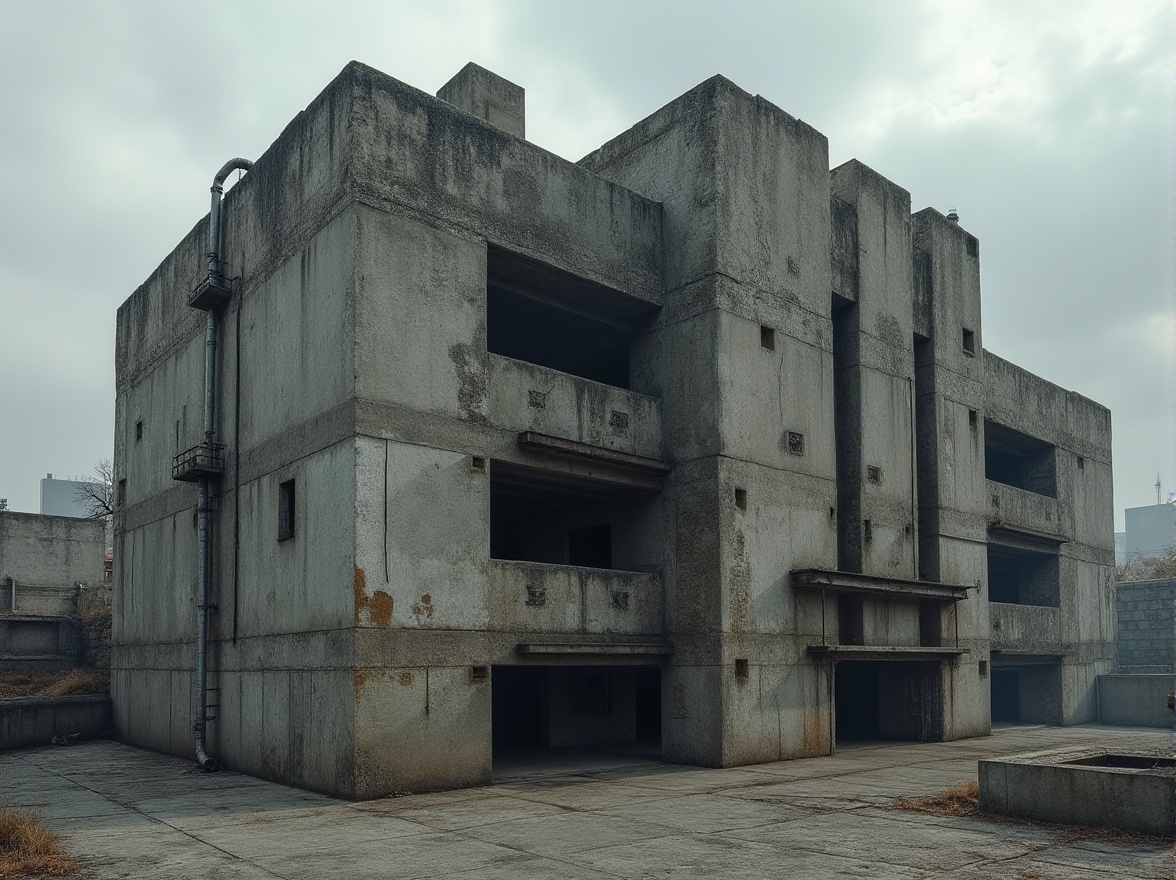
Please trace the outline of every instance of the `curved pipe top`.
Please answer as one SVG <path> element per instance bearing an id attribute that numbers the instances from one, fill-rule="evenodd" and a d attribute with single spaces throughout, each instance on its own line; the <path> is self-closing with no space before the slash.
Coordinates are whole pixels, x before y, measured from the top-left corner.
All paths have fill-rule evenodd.
<path id="1" fill-rule="evenodd" d="M 221 241 L 220 209 L 224 182 L 230 173 L 235 170 L 249 171 L 253 166 L 253 162 L 243 158 L 232 158 L 215 175 L 211 189 L 211 199 L 209 233 L 208 270 L 210 278 L 219 283 L 218 286 L 224 286 L 219 257 Z"/>

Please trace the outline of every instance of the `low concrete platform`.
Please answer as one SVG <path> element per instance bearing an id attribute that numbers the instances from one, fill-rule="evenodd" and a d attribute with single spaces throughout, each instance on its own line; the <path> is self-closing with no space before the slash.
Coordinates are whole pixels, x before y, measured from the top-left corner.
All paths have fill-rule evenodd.
<path id="1" fill-rule="evenodd" d="M 107 695 L 73 695 L 56 697 L 40 697 L 0 700 L 0 752 L 35 745 L 47 745 L 56 737 L 85 740 L 107 735 L 111 728 L 112 714 L 111 698 Z"/>
<path id="2" fill-rule="evenodd" d="M 1171 847 L 1109 844 L 976 818 L 952 819 L 901 812 L 890 806 L 896 797 L 928 795 L 977 777 L 977 759 L 1054 748 L 1153 749 L 1167 747 L 1167 732 L 1091 726 L 1006 728 L 989 737 L 938 744 L 894 744 L 856 748 L 834 756 L 723 770 L 652 764 L 530 777 L 476 789 L 349 803 L 231 773 L 203 774 L 191 763 L 109 742 L 0 754 L 0 801 L 39 811 L 81 862 L 88 878 L 345 878 L 368 877 L 569 878 L 867 878 L 1094 880 L 1098 878 L 1171 878 L 1176 871 Z"/>

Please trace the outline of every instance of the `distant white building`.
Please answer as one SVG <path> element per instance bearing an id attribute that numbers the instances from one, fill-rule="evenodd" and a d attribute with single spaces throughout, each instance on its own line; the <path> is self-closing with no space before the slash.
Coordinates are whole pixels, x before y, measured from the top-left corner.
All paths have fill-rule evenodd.
<path id="1" fill-rule="evenodd" d="M 100 484 L 77 480 L 55 479 L 51 473 L 40 481 L 40 514 L 45 515 L 84 518 L 91 516 L 92 511 L 87 499 L 87 490 L 102 494 L 103 488 Z"/>
<path id="2" fill-rule="evenodd" d="M 1166 503 L 1125 509 L 1125 550 L 1127 562 L 1142 561 L 1160 556 L 1167 550 L 1176 545 L 1176 504 Z"/>

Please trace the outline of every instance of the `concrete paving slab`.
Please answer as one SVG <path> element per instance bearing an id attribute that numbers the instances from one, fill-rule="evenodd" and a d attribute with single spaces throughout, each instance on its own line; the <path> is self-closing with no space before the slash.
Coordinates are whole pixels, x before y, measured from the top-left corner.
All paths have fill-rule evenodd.
<path id="1" fill-rule="evenodd" d="M 1016 728 L 965 743 L 874 746 L 834 757 L 718 771 L 653 764 L 540 777 L 466 790 L 350 803 L 226 772 L 205 775 L 190 762 L 102 741 L 0 755 L 0 802 L 34 804 L 92 878 L 260 878 L 403 877 L 529 878 L 746 877 L 884 877 L 959 880 L 1176 877 L 1170 846 L 1121 846 L 1092 842 L 1042 829 L 972 817 L 957 819 L 896 811 L 894 798 L 907 794 L 928 795 L 975 776 L 975 758 L 1097 743 L 1111 749 L 1143 748 L 1158 737 L 1152 729 Z"/>
<path id="2" fill-rule="evenodd" d="M 566 812 L 559 816 L 494 824 L 467 830 L 471 836 L 514 849 L 529 851 L 551 858 L 565 859 L 571 855 L 589 850 L 637 843 L 658 837 L 674 835 L 678 832 L 662 823 L 608 813 Z"/>

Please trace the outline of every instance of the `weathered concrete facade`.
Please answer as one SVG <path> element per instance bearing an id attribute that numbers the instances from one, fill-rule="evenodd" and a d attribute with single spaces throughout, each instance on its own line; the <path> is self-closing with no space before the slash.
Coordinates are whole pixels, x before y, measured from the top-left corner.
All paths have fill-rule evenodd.
<path id="1" fill-rule="evenodd" d="M 1059 723 L 1093 719 L 1094 675 L 1110 671 L 1113 639 L 1109 412 L 986 353 L 981 346 L 978 241 L 932 209 L 911 215 L 909 194 L 856 161 L 831 171 L 822 134 L 716 76 L 576 164 L 524 141 L 523 90 L 473 66 L 432 97 L 353 63 L 291 125 L 224 200 L 225 250 L 234 293 L 219 313 L 217 428 L 225 469 L 213 498 L 210 748 L 236 769 L 350 797 L 486 783 L 498 748 L 655 739 L 666 760 L 720 766 L 831 753 L 839 737 L 949 739 L 989 732 L 992 674 L 1009 673 L 1024 716 L 1049 703 Z M 204 256 L 205 220 L 119 310 L 114 721 L 122 739 L 181 754 L 190 747 L 196 554 L 195 490 L 171 479 L 173 456 L 200 443 L 205 317 L 184 299 Z M 991 597 L 993 566 L 1001 572 L 1000 602 Z"/>
<path id="2" fill-rule="evenodd" d="M 0 612 L 12 612 L 29 615 L 73 615 L 78 609 L 79 584 L 88 587 L 100 587 L 104 581 L 105 526 L 102 521 L 7 511 L 0 511 Z M 5 648 L 0 641 L 0 654 Z"/>

